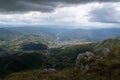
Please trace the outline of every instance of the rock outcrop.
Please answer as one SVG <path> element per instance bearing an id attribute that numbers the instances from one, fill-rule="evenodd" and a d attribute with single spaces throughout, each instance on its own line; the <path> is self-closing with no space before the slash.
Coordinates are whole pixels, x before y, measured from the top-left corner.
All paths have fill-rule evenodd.
<path id="1" fill-rule="evenodd" d="M 104 48 L 101 54 L 104 55 L 108 55 L 109 51 L 110 52 L 109 48 Z"/>
<path id="2" fill-rule="evenodd" d="M 92 52 L 88 52 L 88 51 L 84 53 L 79 53 L 76 60 L 76 66 L 75 64 L 76 68 L 78 68 L 88 70 L 89 69 L 89 65 L 88 62 L 95 56 Z"/>
<path id="3" fill-rule="evenodd" d="M 81 70 L 85 69 L 83 70 L 88 70 L 90 66 L 90 65 L 93 61 L 95 58 L 95 57 L 94 53 L 90 52 L 86 51 L 88 52 L 80 53 L 78 55 L 76 61 L 75 67 L 78 68 L 83 69 Z M 101 53 L 101 56 L 99 56 L 102 61 L 103 57 L 104 56 L 108 55 L 110 51 L 109 48 L 104 48 Z"/>

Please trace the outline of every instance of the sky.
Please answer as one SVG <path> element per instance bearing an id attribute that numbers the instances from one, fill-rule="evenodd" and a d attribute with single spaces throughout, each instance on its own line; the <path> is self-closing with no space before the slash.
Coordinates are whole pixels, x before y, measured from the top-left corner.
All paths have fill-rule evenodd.
<path id="1" fill-rule="evenodd" d="M 47 25 L 54 25 L 65 26 L 71 28 L 75 27 L 76 28 L 106 28 L 113 27 L 120 28 L 120 0 L 0 0 L 0 25 L 4 25 L 19 26 L 30 25 L 34 26 Z"/>

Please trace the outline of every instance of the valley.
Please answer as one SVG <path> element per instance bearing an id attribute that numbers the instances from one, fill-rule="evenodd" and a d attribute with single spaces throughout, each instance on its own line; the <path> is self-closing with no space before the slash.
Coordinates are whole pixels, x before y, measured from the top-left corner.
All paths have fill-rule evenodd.
<path id="1" fill-rule="evenodd" d="M 116 79 L 117 80 L 119 79 L 118 75 L 120 74 L 112 71 L 116 70 L 120 71 L 119 67 L 120 67 L 119 57 L 120 39 L 119 35 L 120 33 L 118 32 L 120 29 L 105 29 L 104 30 L 110 33 L 111 30 L 112 30 L 111 34 L 106 34 L 110 36 L 105 37 L 102 33 L 97 33 L 99 32 L 93 33 L 97 36 L 95 36 L 91 34 L 85 30 L 86 35 L 92 35 L 91 38 L 85 35 L 81 37 L 81 33 L 76 33 L 75 35 L 76 29 L 74 33 L 74 37 L 72 34 L 70 29 L 70 31 L 65 29 L 66 30 L 61 33 L 60 34 L 61 31 L 54 29 L 50 29 L 52 30 L 47 32 L 48 28 L 43 28 L 39 30 L 38 29 L 30 31 L 30 33 L 26 30 L 24 31 L 22 27 L 22 33 L 19 28 L 15 29 L 11 28 L 1 28 L 0 37 L 0 74 L 1 80 L 24 80 L 22 79 L 29 80 L 39 80 L 40 77 L 42 80 L 49 80 L 50 76 L 52 76 L 51 80 L 56 80 L 60 79 L 64 80 L 74 80 L 77 78 L 78 80 L 83 79 L 82 75 L 89 74 L 91 75 L 83 78 L 85 79 L 89 78 L 89 80 L 93 79 L 93 76 L 96 72 L 96 78 L 93 80 L 98 80 L 100 79 L 107 78 L 104 80 L 108 80 L 108 77 L 105 75 L 110 75 L 111 77 L 117 76 Z M 78 54 L 86 53 L 88 52 L 92 53 L 96 56 L 92 59 L 94 60 L 93 62 L 89 62 L 89 66 L 91 67 L 88 71 L 79 69 L 75 69 L 76 59 Z M 110 54 L 106 57 L 101 54 L 104 49 L 105 48 L 106 48 L 110 50 Z M 102 78 L 98 77 L 105 71 L 105 73 Z M 104 67 L 106 69 L 103 71 L 101 70 L 102 68 L 100 67 Z M 111 72 L 115 74 L 114 76 L 108 73 Z M 102 58 L 103 56 L 103 62 L 98 60 Z M 99 37 L 100 39 L 98 40 L 98 35 L 102 35 L 100 36 Z M 75 75 L 74 77 L 67 74 Z M 46 78 L 41 77 L 39 76 L 46 76 Z M 66 34 L 69 35 L 65 37 Z M 115 57 L 113 59 L 112 55 L 113 56 Z M 100 68 L 100 73 L 99 74 L 99 70 Z M 106 61 L 105 65 L 104 61 Z M 76 35 L 76 34 L 78 34 L 80 35 Z M 57 38 L 56 36 L 57 33 Z M 110 62 L 108 61 L 111 60 Z"/>
<path id="2" fill-rule="evenodd" d="M 0 0 L 0 80 L 120 80 L 120 0 Z"/>

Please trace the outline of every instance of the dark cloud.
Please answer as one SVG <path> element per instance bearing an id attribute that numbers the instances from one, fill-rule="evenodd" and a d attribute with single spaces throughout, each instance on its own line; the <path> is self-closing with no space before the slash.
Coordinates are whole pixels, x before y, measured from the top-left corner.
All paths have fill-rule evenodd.
<path id="1" fill-rule="evenodd" d="M 12 13 L 16 12 L 20 12 L 33 11 L 37 11 L 48 12 L 53 10 L 58 6 L 60 5 L 58 4 L 79 4 L 83 3 L 96 2 L 113 2 L 111 1 L 115 2 L 119 2 L 120 0 L 0 0 L 0 12 L 6 12 L 4 13 L 8 12 L 10 13 L 14 12 Z"/>
<path id="2" fill-rule="evenodd" d="M 35 0 L 31 1 L 33 0 L 0 0 L 0 12 L 11 12 L 9 13 L 16 12 L 20 12 L 35 11 L 40 11 L 45 12 L 48 11 L 46 12 L 53 10 L 57 5 L 58 4 L 48 3 L 44 3 L 41 1 Z"/>
<path id="3" fill-rule="evenodd" d="M 93 9 L 90 13 L 90 17 L 91 15 L 90 21 L 95 22 L 108 23 L 120 23 L 120 11 L 116 10 L 114 6 L 109 5 L 105 5 L 101 8 L 99 8 Z"/>

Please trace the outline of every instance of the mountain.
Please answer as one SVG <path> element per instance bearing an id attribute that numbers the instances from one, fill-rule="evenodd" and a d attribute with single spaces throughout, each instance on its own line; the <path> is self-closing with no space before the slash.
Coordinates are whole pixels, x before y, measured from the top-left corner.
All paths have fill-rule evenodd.
<path id="1" fill-rule="evenodd" d="M 99 42 L 86 44 L 78 45 L 68 46 L 63 48 L 63 46 L 61 50 L 59 48 L 57 54 L 61 55 L 65 57 L 67 57 L 68 60 L 69 58 L 69 63 L 75 63 L 76 56 L 80 53 L 86 52 L 87 51 L 92 52 L 97 55 L 101 54 L 102 50 L 105 48 L 107 48 L 111 50 L 112 49 L 116 47 L 120 46 L 120 37 L 116 37 L 118 38 L 112 38 L 104 40 Z M 57 50 L 53 50 L 53 52 L 55 51 Z M 56 52 L 55 53 L 56 55 Z"/>
<path id="2" fill-rule="evenodd" d="M 0 47 L 1 47 L 8 51 L 9 50 L 19 50 L 22 44 L 32 42 L 36 43 L 40 43 L 47 44 L 47 45 L 51 44 L 52 40 L 48 37 L 43 35 L 42 36 L 33 34 L 26 34 L 18 31 L 14 31 L 10 29 L 0 28 Z"/>
<path id="3" fill-rule="evenodd" d="M 76 68 L 75 70 L 75 67 L 68 67 L 61 70 L 49 70 L 43 69 L 31 70 L 22 72 L 18 72 L 7 75 L 4 79 L 5 80 L 119 80 L 120 78 L 120 53 L 119 55 L 120 51 L 120 46 L 118 47 L 114 47 L 116 48 L 111 49 L 111 51 L 108 55 L 104 56 L 100 55 L 101 56 L 96 56 L 93 58 L 92 58 L 91 62 L 88 63 L 89 67 L 90 66 L 88 70 Z"/>
<path id="4" fill-rule="evenodd" d="M 100 55 L 103 49 L 105 48 L 109 48 L 111 50 L 114 48 L 116 48 L 120 46 L 120 38 L 118 37 L 116 38 L 108 39 L 101 42 L 86 44 L 70 46 L 58 48 L 53 48 L 49 49 L 49 47 L 47 50 L 47 48 L 43 50 L 38 50 L 37 51 L 35 47 L 31 47 L 34 45 L 32 44 L 24 44 L 27 45 L 27 51 L 23 49 L 21 50 L 23 51 L 9 52 L 7 53 L 12 53 L 14 54 L 9 54 L 5 56 L 0 56 L 0 76 L 6 76 L 8 74 L 16 72 L 24 71 L 29 70 L 40 69 L 49 68 L 53 68 L 53 67 L 57 69 L 61 69 L 60 70 L 65 68 L 74 66 L 76 59 L 77 55 L 80 53 L 82 53 L 88 51 L 92 52 L 96 55 Z M 119 51 L 119 50 L 120 49 L 116 50 Z M 36 46 L 35 44 L 34 46 Z M 38 47 L 36 48 L 38 49 Z M 29 47 L 29 51 L 28 49 Z M 34 48 L 35 50 L 33 50 Z"/>
<path id="5" fill-rule="evenodd" d="M 94 42 L 99 41 L 110 38 L 118 36 L 120 36 L 120 28 L 113 28 L 97 29 L 73 29 L 61 28 L 57 28 L 41 27 L 16 27 L 12 28 L 6 28 L 10 30 L 19 32 L 27 34 L 33 34 L 41 36 L 48 37 L 54 41 L 75 41 L 90 42 Z"/>
<path id="6" fill-rule="evenodd" d="M 63 34 L 61 35 L 66 34 L 64 33 L 70 29 L 58 28 L 54 28 L 40 27 L 15 27 L 13 28 L 6 28 L 13 31 L 15 31 L 20 32 L 26 34 L 32 34 L 41 36 L 45 37 L 50 38 L 53 40 L 57 38 L 57 34 Z"/>
<path id="7" fill-rule="evenodd" d="M 80 44 L 88 42 L 96 42 L 101 41 L 106 39 L 111 38 L 118 36 L 119 38 L 120 34 L 120 28 L 114 28 L 98 29 L 73 29 L 57 28 L 40 27 L 10 27 L 8 28 L 0 28 L 1 31 L 0 32 L 1 33 L 0 36 L 0 47 L 1 45 L 4 46 L 6 48 L 10 48 L 12 50 L 19 50 L 21 45 L 25 43 L 31 42 L 47 44 L 49 48 L 50 47 L 58 47 L 56 46 L 60 47 L 65 45 Z"/>
<path id="8" fill-rule="evenodd" d="M 115 37 L 117 38 L 112 38 L 105 40 L 104 40 L 100 42 L 98 42 L 92 45 L 94 50 L 94 51 L 98 52 L 102 51 L 103 48 L 107 48 L 111 49 L 120 45 L 120 37 Z"/>
<path id="9" fill-rule="evenodd" d="M 15 31 L 11 31 L 7 29 L 3 28 L 0 28 L 0 41 L 3 41 L 8 40 L 6 41 L 13 39 L 18 36 L 20 35 L 20 33 Z"/>
<path id="10" fill-rule="evenodd" d="M 71 40 L 74 39 L 85 41 L 89 41 L 93 42 L 100 41 L 110 38 L 118 36 L 120 36 L 120 28 L 117 29 L 113 28 L 115 29 L 111 28 L 107 28 L 103 29 L 90 29 L 86 30 L 82 29 L 76 29 L 71 31 L 66 34 L 65 33 L 63 40 L 65 37 Z M 71 36 L 68 36 L 69 35 Z"/>
<path id="11" fill-rule="evenodd" d="M 104 29 L 74 29 L 54 28 L 46 28 L 42 27 L 42 28 L 38 27 L 32 28 L 34 27 L 16 27 L 14 28 L 0 28 L 0 77 L 4 77 L 9 74 L 16 72 L 26 71 L 37 69 L 51 68 L 55 68 L 59 70 L 64 69 L 69 67 L 73 67 L 75 63 L 76 57 L 79 53 L 82 53 L 88 51 L 92 52 L 96 55 L 100 55 L 101 51 L 105 48 L 109 48 L 111 52 L 114 47 L 119 47 L 120 43 L 120 29 L 112 29 L 108 28 Z M 87 42 L 85 41 L 92 42 L 92 43 L 83 44 L 79 45 L 80 44 L 74 45 L 66 46 L 50 48 L 49 46 L 52 45 L 54 45 L 55 42 L 65 42 L 63 41 L 69 42 L 70 40 L 70 43 L 74 41 Z M 117 51 L 114 51 L 117 53 L 118 49 Z"/>

